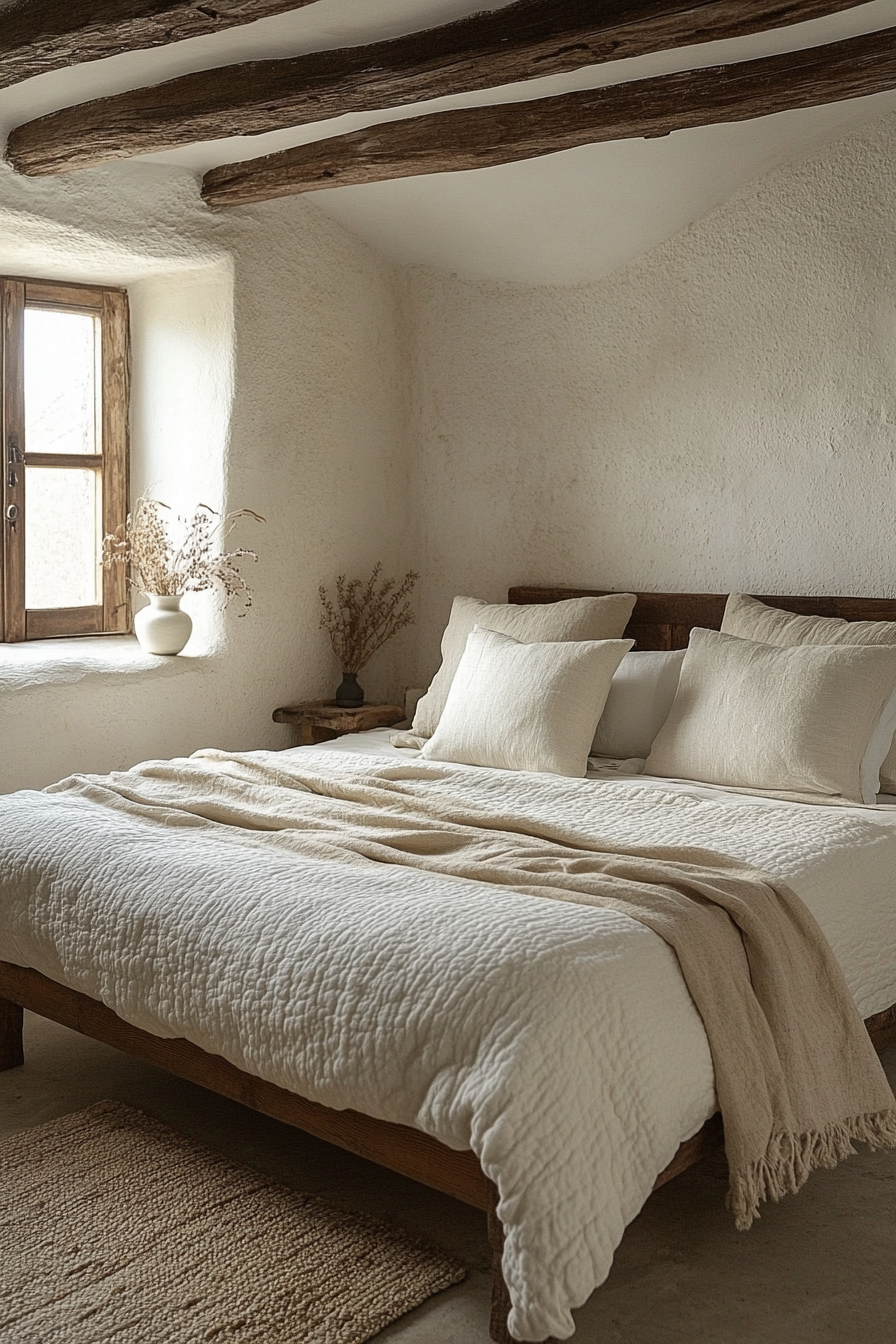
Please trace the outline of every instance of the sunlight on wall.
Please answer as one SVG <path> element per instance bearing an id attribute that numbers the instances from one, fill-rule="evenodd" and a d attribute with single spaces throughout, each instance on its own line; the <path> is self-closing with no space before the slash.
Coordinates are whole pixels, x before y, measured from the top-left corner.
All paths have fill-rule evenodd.
<path id="1" fill-rule="evenodd" d="M 234 385 L 233 261 L 229 253 L 192 257 L 139 254 L 124 244 L 67 223 L 0 210 L 0 273 L 123 285 L 128 289 L 131 308 L 132 374 L 131 417 L 131 498 L 147 492 L 169 504 L 175 513 L 189 513 L 200 501 L 223 512 Z M 214 652 L 223 641 L 224 619 L 212 593 L 190 596 L 187 602 L 195 626 L 188 653 L 198 657 Z M 32 574 L 33 605 L 44 605 Z"/>
<path id="2" fill-rule="evenodd" d="M 298 197 L 232 212 L 211 212 L 200 200 L 194 175 L 141 161 L 52 179 L 24 179 L 0 162 L 0 273 L 128 286 L 133 332 L 132 495 L 148 488 L 176 509 L 252 507 L 268 521 L 238 528 L 231 543 L 258 550 L 258 564 L 246 566 L 254 603 L 245 620 L 237 602 L 221 613 L 214 593 L 189 595 L 185 603 L 198 628 L 182 656 L 149 666 L 130 640 L 98 639 L 0 646 L 0 790 L 43 786 L 73 771 L 103 772 L 211 746 L 240 750 L 287 747 L 292 734 L 271 720 L 274 707 L 331 693 L 339 669 L 318 622 L 317 584 L 345 570 L 367 574 L 376 558 L 399 574 L 414 561 L 407 542 L 411 442 L 404 377 L 403 314 L 394 270 L 332 220 Z M 369 698 L 392 702 L 407 679 L 398 639 L 374 664 L 365 685 Z"/>
<path id="3" fill-rule="evenodd" d="M 225 511 L 225 476 L 233 398 L 234 320 L 231 266 L 223 264 L 195 271 L 148 277 L 131 286 L 132 364 L 131 428 L 132 437 L 131 498 L 146 494 L 164 501 L 175 515 L 188 516 L 200 501 L 219 512 Z M 187 604 L 195 624 L 189 650 L 193 655 L 211 652 L 223 639 L 223 616 L 213 594 L 191 595 Z"/>

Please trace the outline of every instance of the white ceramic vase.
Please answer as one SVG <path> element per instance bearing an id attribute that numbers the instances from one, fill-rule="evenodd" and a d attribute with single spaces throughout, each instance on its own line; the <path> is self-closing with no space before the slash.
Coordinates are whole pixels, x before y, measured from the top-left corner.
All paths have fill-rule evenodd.
<path id="1" fill-rule="evenodd" d="M 134 620 L 135 633 L 142 648 L 149 653 L 159 655 L 175 655 L 181 652 L 189 639 L 192 631 L 192 621 L 189 615 L 180 609 L 181 595 L 160 595 L 148 594 L 150 604 L 136 613 Z"/>

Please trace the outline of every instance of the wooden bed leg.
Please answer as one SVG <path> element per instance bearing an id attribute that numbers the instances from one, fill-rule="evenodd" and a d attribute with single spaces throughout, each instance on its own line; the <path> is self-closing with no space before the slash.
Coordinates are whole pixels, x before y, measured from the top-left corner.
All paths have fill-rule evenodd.
<path id="1" fill-rule="evenodd" d="M 23 1007 L 0 997 L 0 1072 L 24 1065 L 23 1030 Z"/>
<path id="2" fill-rule="evenodd" d="M 490 1325 L 490 1338 L 498 1344 L 516 1344 L 507 1327 L 507 1320 L 511 1305 L 509 1293 L 503 1275 L 502 1263 L 504 1240 L 504 1229 L 496 1210 L 498 1194 L 496 1188 L 492 1186 L 493 1199 L 487 1211 L 489 1240 L 492 1251 L 492 1279 Z"/>
<path id="3" fill-rule="evenodd" d="M 489 1240 L 492 1251 L 492 1282 L 490 1324 L 490 1338 L 498 1344 L 520 1344 L 510 1333 L 507 1326 L 507 1320 L 511 1305 L 510 1296 L 503 1274 L 502 1264 L 504 1241 L 504 1227 L 497 1213 L 498 1191 L 492 1183 L 491 1188 L 491 1199 L 487 1211 Z M 552 1336 L 542 1344 L 559 1344 Z"/>

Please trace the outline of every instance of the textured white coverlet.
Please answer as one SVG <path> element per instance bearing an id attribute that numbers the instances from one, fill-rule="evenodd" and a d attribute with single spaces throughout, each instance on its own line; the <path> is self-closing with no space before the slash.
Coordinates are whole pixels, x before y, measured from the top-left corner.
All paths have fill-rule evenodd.
<path id="1" fill-rule="evenodd" d="M 270 819 L 301 807 L 301 796 L 284 788 L 291 753 L 253 753 L 253 767 L 270 770 L 270 786 L 247 788 L 244 807 L 228 826 L 202 817 L 203 802 L 240 773 L 240 759 L 213 754 L 184 763 L 182 789 L 140 768 L 113 779 L 142 801 L 128 805 L 96 779 L 55 795 L 24 793 L 0 800 L 0 957 L 38 970 L 110 1005 L 121 1017 L 157 1034 L 186 1037 L 238 1066 L 315 1100 L 419 1127 L 456 1148 L 472 1147 L 501 1192 L 507 1239 L 505 1269 L 514 1304 L 510 1328 L 523 1339 L 571 1333 L 570 1312 L 607 1276 L 616 1244 L 678 1146 L 714 1109 L 712 1069 L 704 1032 L 670 950 L 651 931 L 614 913 L 521 896 L 489 885 L 366 863 L 318 862 L 296 857 Z M 692 794 L 647 782 L 571 780 L 370 757 L 323 749 L 301 757 L 333 772 L 391 768 L 407 788 L 503 815 L 564 824 L 612 842 L 705 845 L 762 867 L 793 885 L 822 923 L 866 1014 L 893 1002 L 894 958 L 879 946 L 874 966 L 841 945 L 824 912 L 857 902 L 857 871 L 887 872 L 893 924 L 896 829 L 856 812 Z"/>

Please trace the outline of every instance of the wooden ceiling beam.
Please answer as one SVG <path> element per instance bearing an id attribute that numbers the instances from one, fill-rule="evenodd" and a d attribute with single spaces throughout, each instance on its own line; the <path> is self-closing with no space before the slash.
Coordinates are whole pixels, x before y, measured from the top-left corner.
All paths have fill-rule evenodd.
<path id="1" fill-rule="evenodd" d="M 896 28 L 833 44 L 727 66 L 713 67 L 533 101 L 481 106 L 385 123 L 350 134 L 310 143 L 262 158 L 221 166 L 205 174 L 203 198 L 213 205 L 242 204 L 309 191 L 418 175 L 469 170 L 542 156 L 591 143 L 666 136 L 675 130 L 742 120 L 861 97 L 896 88 Z"/>
<path id="2" fill-rule="evenodd" d="M 0 10 L 0 87 L 7 87 L 46 72 L 131 51 L 155 47 L 249 23 L 307 5 L 315 0 L 63 0 L 15 0 Z"/>
<path id="3" fill-rule="evenodd" d="M 7 155 L 19 172 L 40 175 L 67 171 L 118 158 L 166 150 L 196 142 L 260 133 L 321 121 L 346 113 L 377 110 L 574 70 L 583 66 L 785 26 L 857 6 L 855 0 L 714 0 L 518 0 L 513 4 L 440 27 L 369 45 L 230 66 L 189 74 L 151 88 L 142 88 L 55 112 L 17 128 L 10 136 Z"/>

